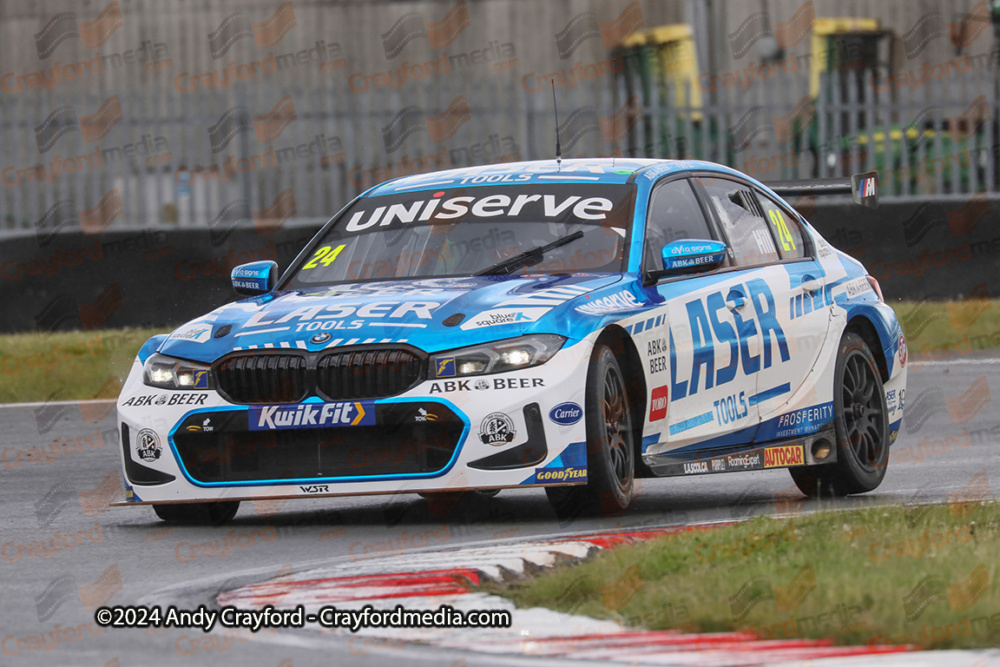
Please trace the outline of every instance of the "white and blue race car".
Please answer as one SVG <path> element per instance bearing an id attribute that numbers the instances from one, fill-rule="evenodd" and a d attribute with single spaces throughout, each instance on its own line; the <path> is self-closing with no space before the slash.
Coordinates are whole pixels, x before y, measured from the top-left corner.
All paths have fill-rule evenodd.
<path id="1" fill-rule="evenodd" d="M 398 178 L 363 193 L 325 225 L 280 278 L 275 262 L 254 262 L 233 269 L 232 286 L 243 298 L 149 341 L 140 350 L 117 403 L 128 504 L 148 504 L 165 520 L 223 522 L 234 515 L 241 500 L 415 492 L 438 500 L 471 491 L 543 486 L 558 513 L 623 511 L 633 500 L 636 478 L 785 468 L 806 495 L 840 495 L 867 492 L 880 485 L 903 416 L 907 355 L 905 338 L 877 283 L 857 261 L 830 246 L 778 193 L 850 191 L 858 204 L 877 205 L 877 176 L 866 173 L 843 183 L 801 182 L 770 188 L 724 165 L 698 161 L 582 159 L 489 165 Z"/>

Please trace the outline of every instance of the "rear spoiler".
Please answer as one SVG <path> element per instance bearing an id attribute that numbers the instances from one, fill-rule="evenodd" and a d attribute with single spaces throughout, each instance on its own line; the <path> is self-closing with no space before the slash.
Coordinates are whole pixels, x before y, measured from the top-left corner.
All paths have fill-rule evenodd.
<path id="1" fill-rule="evenodd" d="M 854 203 L 873 209 L 878 207 L 878 176 L 876 171 L 852 175 L 850 178 L 837 178 L 813 180 L 797 180 L 770 182 L 765 184 L 780 196 L 803 195 L 822 196 L 826 195 L 851 194 Z"/>

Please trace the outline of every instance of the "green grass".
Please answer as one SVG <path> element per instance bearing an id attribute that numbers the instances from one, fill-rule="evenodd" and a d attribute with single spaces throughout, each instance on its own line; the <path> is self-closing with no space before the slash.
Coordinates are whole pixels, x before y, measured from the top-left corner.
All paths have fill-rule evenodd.
<path id="1" fill-rule="evenodd" d="M 935 648 L 994 647 L 1000 644 L 1000 566 L 996 557 L 1000 539 L 1000 505 L 976 501 L 965 504 L 870 509 L 847 512 L 829 512 L 786 519 L 757 518 L 741 524 L 704 531 L 687 531 L 639 544 L 618 547 L 580 563 L 545 571 L 529 579 L 485 587 L 488 591 L 511 598 L 519 608 L 542 607 L 621 622 L 628 626 L 657 630 L 676 629 L 701 632 L 746 631 L 764 639 L 796 637 L 834 639 L 838 644 L 906 643 Z M 919 545 L 924 538 L 931 547 L 915 557 L 900 554 L 907 544 Z"/>
<path id="2" fill-rule="evenodd" d="M 158 333 L 165 333 L 163 329 L 122 329 L 104 331 L 9 334 L 0 337 L 0 403 L 101 398 L 116 398 L 133 362 L 136 352 L 149 337 Z"/>
<path id="3" fill-rule="evenodd" d="M 86 399 L 98 397 L 113 397 L 128 372 L 136 351 L 149 336 L 171 330 L 167 329 L 127 329 L 86 332 L 35 333 L 0 335 L 0 403 L 33 401 Z M 909 350 L 914 360 L 924 360 L 972 350 L 1000 348 L 1000 302 L 989 300 L 962 302 L 898 302 L 892 304 L 907 336 Z"/>
<path id="4" fill-rule="evenodd" d="M 946 302 L 901 302 L 891 303 L 907 338 L 908 348 L 915 360 L 940 359 L 977 350 L 1000 348 L 1000 300 L 973 299 L 968 301 Z"/>

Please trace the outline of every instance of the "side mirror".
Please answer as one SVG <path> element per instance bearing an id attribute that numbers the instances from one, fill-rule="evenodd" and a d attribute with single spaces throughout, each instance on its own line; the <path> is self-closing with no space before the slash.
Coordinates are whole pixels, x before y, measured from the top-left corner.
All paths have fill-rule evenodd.
<path id="1" fill-rule="evenodd" d="M 663 269 L 650 272 L 649 277 L 655 280 L 666 275 L 692 272 L 714 269 L 725 261 L 728 249 L 727 245 L 721 241 L 693 239 L 682 239 L 666 244 L 661 251 Z"/>
<path id="2" fill-rule="evenodd" d="M 234 291 L 241 296 L 254 296 L 270 292 L 276 284 L 278 276 L 278 264 L 273 261 L 258 261 L 237 266 L 232 270 L 231 279 Z"/>

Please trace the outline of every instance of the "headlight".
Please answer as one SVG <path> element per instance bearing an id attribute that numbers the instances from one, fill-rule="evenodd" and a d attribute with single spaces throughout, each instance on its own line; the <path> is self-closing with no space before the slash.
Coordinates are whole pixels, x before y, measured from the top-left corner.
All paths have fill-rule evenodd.
<path id="1" fill-rule="evenodd" d="M 170 389 L 210 389 L 214 386 L 212 380 L 210 366 L 203 364 L 174 358 L 154 352 L 145 362 L 143 375 L 144 383 L 149 386 Z"/>
<path id="2" fill-rule="evenodd" d="M 548 334 L 526 336 L 473 346 L 436 354 L 430 358 L 430 374 L 432 378 L 443 378 L 490 374 L 518 370 L 544 364 L 560 349 L 566 340 L 563 336 Z"/>

